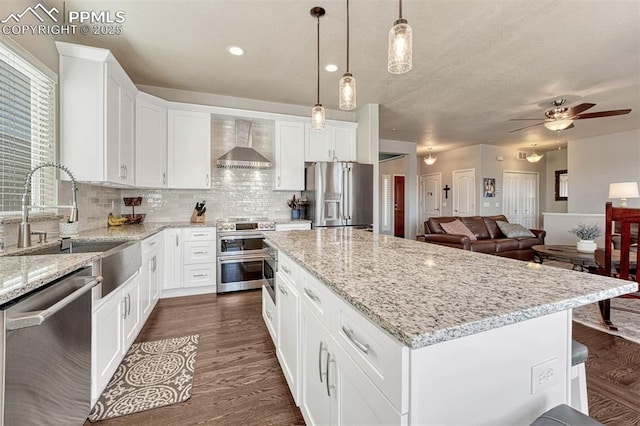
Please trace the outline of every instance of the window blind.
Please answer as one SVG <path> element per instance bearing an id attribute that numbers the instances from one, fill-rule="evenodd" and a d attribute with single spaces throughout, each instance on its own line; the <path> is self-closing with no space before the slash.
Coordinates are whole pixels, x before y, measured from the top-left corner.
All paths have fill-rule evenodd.
<path id="1" fill-rule="evenodd" d="M 0 42 L 0 212 L 20 212 L 22 194 L 27 173 L 35 166 L 47 161 L 55 161 L 55 83 L 46 75 L 16 54 Z M 56 169 L 46 168 L 34 173 L 32 181 L 31 205 L 55 206 L 56 192 Z"/>

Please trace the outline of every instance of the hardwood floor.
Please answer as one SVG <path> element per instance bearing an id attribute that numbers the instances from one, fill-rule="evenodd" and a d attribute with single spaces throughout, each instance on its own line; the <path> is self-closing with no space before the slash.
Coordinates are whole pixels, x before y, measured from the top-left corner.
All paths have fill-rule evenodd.
<path id="1" fill-rule="evenodd" d="M 205 295 L 160 300 L 135 342 L 142 342 L 199 333 L 200 339 L 195 369 L 192 397 L 186 402 L 104 421 L 85 425 L 113 426 L 118 425 L 187 425 L 205 424 L 226 425 L 277 425 L 304 424 L 300 410 L 296 407 L 278 363 L 273 345 L 261 315 L 261 290 L 219 295 Z"/>
<path id="2" fill-rule="evenodd" d="M 640 345 L 618 337 L 590 328 L 578 323 L 573 322 L 573 338 L 586 345 L 589 350 L 589 355 L 586 365 L 588 395 L 590 416 L 607 425 L 615 426 L 640 425 Z"/>

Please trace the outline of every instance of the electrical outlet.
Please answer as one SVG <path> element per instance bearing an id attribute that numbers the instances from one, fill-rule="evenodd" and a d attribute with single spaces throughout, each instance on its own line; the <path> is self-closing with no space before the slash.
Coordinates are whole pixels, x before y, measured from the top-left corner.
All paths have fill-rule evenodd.
<path id="1" fill-rule="evenodd" d="M 531 367 L 531 394 L 537 393 L 558 383 L 559 367 L 559 362 L 557 358 L 553 358 L 540 364 L 535 365 Z"/>
<path id="2" fill-rule="evenodd" d="M 448 206 L 447 205 L 447 202 L 443 202 L 442 205 L 444 207 Z"/>

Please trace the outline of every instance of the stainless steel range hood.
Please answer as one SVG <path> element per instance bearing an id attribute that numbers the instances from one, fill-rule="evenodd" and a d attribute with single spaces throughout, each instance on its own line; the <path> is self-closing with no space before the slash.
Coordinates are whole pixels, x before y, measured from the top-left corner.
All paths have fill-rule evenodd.
<path id="1" fill-rule="evenodd" d="M 252 147 L 252 139 L 251 130 L 252 122 L 248 120 L 236 119 L 236 147 L 218 158 L 217 163 L 217 167 L 222 168 L 238 168 L 261 169 L 266 169 L 271 167 L 271 162 Z"/>

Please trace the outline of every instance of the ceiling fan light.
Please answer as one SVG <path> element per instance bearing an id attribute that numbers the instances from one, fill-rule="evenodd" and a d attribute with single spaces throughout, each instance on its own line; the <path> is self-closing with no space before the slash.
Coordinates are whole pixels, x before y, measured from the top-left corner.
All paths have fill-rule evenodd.
<path id="1" fill-rule="evenodd" d="M 313 130 L 323 130 L 325 127 L 325 108 L 320 104 L 315 104 L 312 110 L 312 117 L 311 126 Z"/>
<path id="2" fill-rule="evenodd" d="M 356 81 L 353 77 L 351 73 L 345 73 L 341 79 L 339 85 L 339 93 L 340 109 L 345 110 L 352 110 L 356 108 Z"/>
<path id="3" fill-rule="evenodd" d="M 424 158 L 424 160 L 425 164 L 430 166 L 431 165 L 435 164 L 436 160 L 437 162 L 437 157 L 433 157 L 430 153 L 429 156 Z"/>
<path id="4" fill-rule="evenodd" d="M 544 126 L 548 129 L 554 131 L 559 131 L 564 130 L 568 127 L 573 123 L 573 120 L 566 118 L 562 118 L 564 119 L 558 119 L 551 121 L 546 121 L 544 122 Z"/>
<path id="5" fill-rule="evenodd" d="M 388 53 L 388 71 L 393 74 L 402 74 L 411 70 L 412 66 L 412 30 L 405 19 L 401 18 L 395 21 L 394 25 L 389 32 Z"/>

